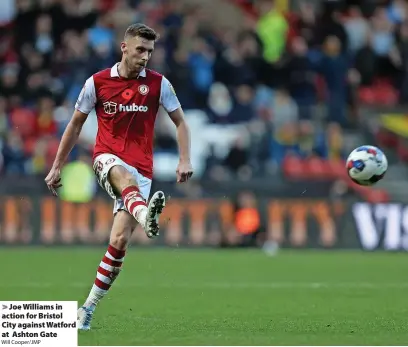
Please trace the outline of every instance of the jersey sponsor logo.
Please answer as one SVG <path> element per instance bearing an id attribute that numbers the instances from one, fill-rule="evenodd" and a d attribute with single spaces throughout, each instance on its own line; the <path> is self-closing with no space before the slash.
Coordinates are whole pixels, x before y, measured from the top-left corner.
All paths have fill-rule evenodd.
<path id="1" fill-rule="evenodd" d="M 117 113 L 117 104 L 113 102 L 108 101 L 108 102 L 103 103 L 104 111 L 107 114 L 113 114 Z"/>
<path id="2" fill-rule="evenodd" d="M 140 93 L 140 94 L 145 95 L 147 95 L 149 91 L 149 87 L 146 85 L 140 85 L 138 89 Z"/>
<path id="3" fill-rule="evenodd" d="M 141 106 L 134 104 L 125 105 L 121 104 L 119 106 L 119 111 L 122 112 L 147 112 L 149 107 L 141 105 Z"/>
<path id="4" fill-rule="evenodd" d="M 148 107 L 143 105 L 131 104 L 126 105 L 120 104 L 119 105 L 116 103 L 108 101 L 108 102 L 103 103 L 105 113 L 111 115 L 115 114 L 118 112 L 146 112 L 148 111 Z"/>

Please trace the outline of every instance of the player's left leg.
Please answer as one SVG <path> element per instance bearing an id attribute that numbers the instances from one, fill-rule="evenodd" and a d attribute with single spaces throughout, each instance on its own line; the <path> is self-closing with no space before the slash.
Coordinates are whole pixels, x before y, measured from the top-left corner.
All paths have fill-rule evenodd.
<path id="1" fill-rule="evenodd" d="M 86 300 L 82 307 L 78 309 L 78 329 L 83 330 L 89 330 L 94 311 L 101 300 L 107 294 L 113 283 L 121 271 L 124 260 L 127 247 L 132 233 L 136 226 L 136 220 L 126 210 L 119 210 L 117 204 L 115 204 L 115 214 L 111 232 L 109 246 L 98 267 L 96 277 L 94 283 Z"/>

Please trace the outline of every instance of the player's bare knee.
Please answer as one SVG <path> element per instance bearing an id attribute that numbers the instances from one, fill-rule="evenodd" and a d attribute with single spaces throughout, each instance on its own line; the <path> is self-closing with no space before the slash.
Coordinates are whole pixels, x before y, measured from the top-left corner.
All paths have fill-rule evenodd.
<path id="1" fill-rule="evenodd" d="M 134 227 L 136 223 L 134 219 L 126 210 L 121 210 L 116 213 L 111 233 L 110 240 L 110 244 L 114 247 L 118 249 L 122 250 L 126 249 L 129 243 L 132 233 Z"/>
<path id="2" fill-rule="evenodd" d="M 117 232 L 111 236 L 111 245 L 117 249 L 118 249 L 122 250 L 127 248 L 132 231 L 132 227 L 131 226 L 127 226 L 122 229 L 122 230 Z"/>
<path id="3" fill-rule="evenodd" d="M 111 185 L 117 192 L 117 193 L 121 193 L 126 187 L 133 185 L 137 185 L 135 178 L 132 175 L 127 169 L 122 166 L 117 165 L 117 166 L 112 167 L 110 171 L 109 172 L 108 178 Z"/>

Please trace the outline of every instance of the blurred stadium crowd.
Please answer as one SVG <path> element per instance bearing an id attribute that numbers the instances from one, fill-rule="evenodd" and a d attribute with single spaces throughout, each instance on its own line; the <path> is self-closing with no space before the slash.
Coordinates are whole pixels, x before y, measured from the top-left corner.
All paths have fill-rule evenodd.
<path id="1" fill-rule="evenodd" d="M 45 175 L 55 155 L 59 139 L 73 111 L 73 106 L 86 78 L 97 71 L 111 66 L 120 59 L 120 41 L 128 24 L 141 21 L 155 28 L 161 35 L 149 67 L 166 75 L 173 84 L 185 111 L 192 130 L 193 163 L 198 177 L 225 178 L 235 174 L 242 179 L 278 171 L 289 153 L 300 158 L 316 157 L 326 160 L 342 160 L 349 149 L 343 135 L 348 129 L 359 127 L 358 108 L 362 103 L 388 105 L 408 101 L 408 43 L 407 4 L 401 0 L 390 1 L 374 6 L 372 1 L 329 1 L 317 7 L 315 2 L 300 1 L 297 11 L 289 11 L 285 0 L 229 0 L 243 15 L 235 26 L 213 16 L 208 2 L 171 0 L 2 0 L 0 4 L 0 38 L 1 84 L 0 103 L 1 173 L 11 175 Z M 173 128 L 166 117 L 159 115 L 157 123 L 155 172 L 158 179 L 166 179 L 173 176 L 177 160 L 177 149 Z M 96 130 L 95 115 L 91 114 L 70 160 L 89 156 Z"/>

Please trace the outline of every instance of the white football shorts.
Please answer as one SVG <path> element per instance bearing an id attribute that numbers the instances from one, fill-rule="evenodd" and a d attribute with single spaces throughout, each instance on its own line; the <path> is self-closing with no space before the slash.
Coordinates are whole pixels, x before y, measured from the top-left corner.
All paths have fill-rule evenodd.
<path id="1" fill-rule="evenodd" d="M 114 193 L 113 189 L 108 180 L 108 174 L 111 168 L 118 165 L 123 167 L 130 172 L 135 179 L 139 188 L 140 192 L 142 196 L 147 202 L 149 197 L 151 188 L 152 180 L 146 177 L 139 173 L 137 169 L 129 165 L 116 156 L 115 155 L 106 153 L 98 156 L 94 159 L 93 169 L 95 173 L 99 184 L 114 200 L 114 204 L 113 213 L 116 214 L 120 210 L 127 210 L 124 204 L 122 197 L 118 196 Z"/>

